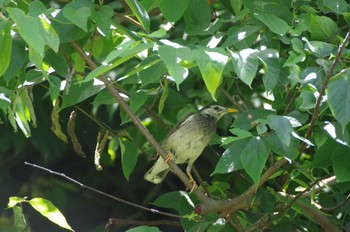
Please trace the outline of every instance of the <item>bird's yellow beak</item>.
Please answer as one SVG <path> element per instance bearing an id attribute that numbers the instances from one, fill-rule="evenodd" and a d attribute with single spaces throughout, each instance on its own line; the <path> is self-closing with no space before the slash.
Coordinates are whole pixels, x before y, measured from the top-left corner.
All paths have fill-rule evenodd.
<path id="1" fill-rule="evenodd" d="M 238 110 L 233 108 L 229 108 L 228 107 L 227 112 L 230 113 L 238 112 Z"/>

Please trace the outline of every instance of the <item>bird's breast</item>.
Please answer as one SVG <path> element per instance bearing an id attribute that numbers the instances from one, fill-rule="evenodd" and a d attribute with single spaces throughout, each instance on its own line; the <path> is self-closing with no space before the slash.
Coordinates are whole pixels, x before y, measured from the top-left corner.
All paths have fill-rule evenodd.
<path id="1" fill-rule="evenodd" d="M 214 123 L 205 125 L 201 124 L 197 125 L 197 124 L 190 123 L 189 125 L 183 124 L 166 139 L 162 145 L 163 149 L 167 152 L 171 152 L 174 157 L 174 163 L 184 163 L 193 160 L 193 161 L 202 153 L 203 149 L 207 146 L 216 130 L 216 123 Z"/>

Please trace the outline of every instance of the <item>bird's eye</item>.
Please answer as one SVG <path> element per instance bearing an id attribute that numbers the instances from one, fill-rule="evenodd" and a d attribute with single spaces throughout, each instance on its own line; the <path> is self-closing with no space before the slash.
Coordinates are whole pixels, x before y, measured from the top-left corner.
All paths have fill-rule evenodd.
<path id="1" fill-rule="evenodd" d="M 215 105 L 214 110 L 219 111 L 220 109 L 217 105 L 216 107 Z"/>

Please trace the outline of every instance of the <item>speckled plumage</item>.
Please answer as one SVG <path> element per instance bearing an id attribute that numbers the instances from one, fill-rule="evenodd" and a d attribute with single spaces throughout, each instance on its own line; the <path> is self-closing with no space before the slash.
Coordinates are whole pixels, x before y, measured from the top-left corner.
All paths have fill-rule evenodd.
<path id="1" fill-rule="evenodd" d="M 188 163 L 186 171 L 189 173 L 195 160 L 197 159 L 208 144 L 215 133 L 217 126 L 217 121 L 229 111 L 225 108 L 217 105 L 212 105 L 202 109 L 196 113 L 189 116 L 174 127 L 162 144 L 164 151 L 172 155 L 172 160 L 177 164 Z M 148 181 L 157 184 L 161 183 L 164 179 L 169 170 L 168 164 L 164 161 L 162 157 L 159 157 L 151 169 L 145 174 L 144 178 Z"/>

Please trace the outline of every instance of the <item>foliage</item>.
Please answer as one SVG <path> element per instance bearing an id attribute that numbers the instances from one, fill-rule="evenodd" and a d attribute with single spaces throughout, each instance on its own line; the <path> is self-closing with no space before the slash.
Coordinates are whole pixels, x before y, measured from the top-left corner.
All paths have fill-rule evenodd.
<path id="1" fill-rule="evenodd" d="M 78 169 L 94 163 L 96 171 L 90 176 L 102 175 L 109 168 L 119 169 L 130 185 L 123 182 L 122 190 L 132 185 L 133 194 L 145 194 L 139 204 L 151 204 L 177 212 L 183 229 L 187 231 L 250 231 L 268 229 L 275 231 L 316 230 L 339 231 L 349 227 L 349 154 L 350 90 L 349 49 L 350 5 L 344 0 L 255 0 L 191 0 L 59 1 L 1 0 L 0 5 L 0 104 L 3 139 L 0 150 L 2 159 L 11 152 L 18 155 L 11 159 L 22 160 L 29 146 L 40 152 L 40 162 L 49 165 L 65 158 L 65 168 L 74 162 Z M 212 150 L 207 149 L 195 164 L 203 180 L 200 188 L 191 193 L 183 191 L 185 187 L 174 177 L 167 177 L 161 189 L 144 182 L 142 177 L 158 148 L 152 140 L 162 141 L 170 128 L 187 115 L 201 107 L 213 103 L 236 108 L 241 111 L 233 116 L 226 116 L 219 122 L 218 135 L 211 143 Z M 42 192 L 22 190 L 22 194 L 34 195 L 29 202 L 23 198 L 12 206 L 16 223 L 25 216 L 17 204 L 27 202 L 46 217 L 57 223 L 57 218 L 40 210 L 44 205 L 59 212 Z M 79 158 L 66 158 L 72 148 L 78 155 L 87 157 L 87 163 L 82 163 Z M 145 224 L 129 231 L 159 231 Z M 128 205 L 125 212 L 117 215 L 126 218 L 132 214 Z M 149 216 L 139 213 L 136 218 L 143 222 Z M 61 189 L 68 191 L 72 188 L 61 183 Z M 174 168 L 174 173 L 182 179 L 182 173 Z M 214 153 L 222 154 L 218 159 Z M 152 188 L 158 190 L 154 196 Z M 19 195 L 13 191 L 10 196 Z"/>

